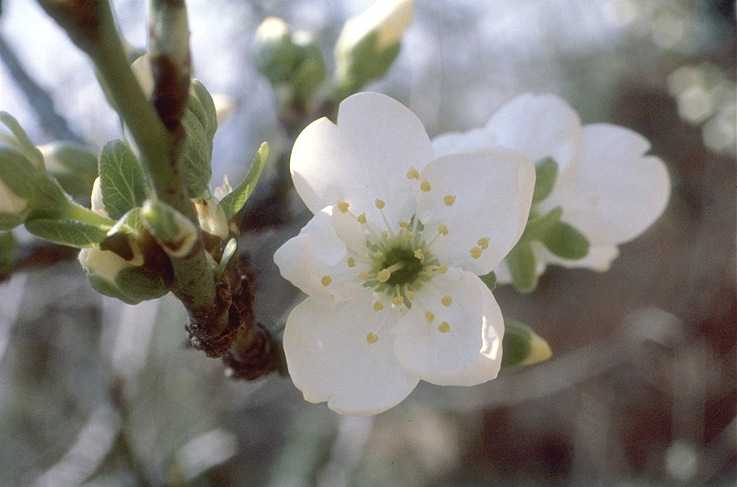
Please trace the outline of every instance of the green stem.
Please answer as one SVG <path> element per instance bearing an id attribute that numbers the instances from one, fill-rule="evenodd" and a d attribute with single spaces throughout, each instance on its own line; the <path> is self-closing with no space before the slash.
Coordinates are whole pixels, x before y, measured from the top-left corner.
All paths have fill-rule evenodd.
<path id="1" fill-rule="evenodd" d="M 186 193 L 180 168 L 179 146 L 183 138 L 181 134 L 167 129 L 156 110 L 146 97 L 130 68 L 121 39 L 116 28 L 109 0 L 81 2 L 54 0 L 38 0 L 43 9 L 63 27 L 75 44 L 91 58 L 118 112 L 132 136 L 138 149 L 144 166 L 152 181 L 156 196 L 194 221 L 196 217 L 193 206 Z M 215 284 L 213 271 L 208 264 L 202 244 L 198 243 L 187 257 L 172 259 L 175 275 L 174 292 L 190 311 L 201 312 L 215 305 Z M 158 2 L 152 3 L 152 15 L 156 15 Z M 182 1 L 179 8 L 185 8 Z"/>

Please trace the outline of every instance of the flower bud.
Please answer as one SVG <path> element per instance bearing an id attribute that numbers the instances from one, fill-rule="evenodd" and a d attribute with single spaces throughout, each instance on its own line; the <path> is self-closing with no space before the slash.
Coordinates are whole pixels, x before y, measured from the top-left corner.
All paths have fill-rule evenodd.
<path id="1" fill-rule="evenodd" d="M 190 220 L 175 209 L 159 200 L 154 201 L 149 200 L 143 206 L 141 214 L 145 226 L 156 240 L 170 256 L 180 258 L 188 255 L 198 238 L 198 230 Z"/>
<path id="2" fill-rule="evenodd" d="M 223 240 L 227 238 L 229 234 L 228 223 L 224 210 L 219 206 L 218 201 L 214 198 L 200 198 L 193 200 L 198 218 L 200 227 L 207 233 L 217 236 Z"/>
<path id="3" fill-rule="evenodd" d="M 345 96 L 357 90 L 367 83 L 384 75 L 388 70 L 399 52 L 399 45 L 406 30 L 411 22 L 413 14 L 413 0 L 379 0 L 365 11 L 347 21 L 335 46 L 336 68 L 336 76 Z"/>
<path id="4" fill-rule="evenodd" d="M 282 94 L 288 100 L 292 99 L 301 102 L 307 101 L 325 78 L 325 63 L 321 52 L 314 38 L 310 33 L 302 31 L 292 32 L 287 24 L 280 18 L 270 17 L 264 20 L 257 30 L 254 43 L 255 62 L 260 72 L 269 79 L 277 92 Z"/>
<path id="5" fill-rule="evenodd" d="M 151 67 L 150 56 L 147 52 L 139 57 L 131 64 L 131 68 L 143 91 L 146 97 L 150 98 L 153 92 L 154 86 L 154 82 L 153 73 Z"/>

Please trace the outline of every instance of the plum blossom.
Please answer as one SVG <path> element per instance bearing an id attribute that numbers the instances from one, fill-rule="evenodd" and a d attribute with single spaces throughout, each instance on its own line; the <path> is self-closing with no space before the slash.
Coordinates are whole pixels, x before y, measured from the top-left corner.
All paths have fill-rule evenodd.
<path id="1" fill-rule="evenodd" d="M 483 149 L 443 156 L 435 155 L 429 138 L 417 116 L 392 98 L 376 93 L 358 93 L 341 102 L 336 124 L 323 117 L 307 126 L 295 142 L 290 163 L 295 189 L 313 216 L 299 234 L 285 243 L 273 257 L 282 275 L 309 296 L 289 313 L 284 334 L 285 355 L 292 380 L 308 402 L 327 402 L 330 408 L 342 414 L 369 415 L 387 410 L 406 398 L 421 380 L 440 385 L 476 385 L 497 377 L 500 366 L 504 321 L 495 298 L 479 277 L 495 268 L 522 235 L 530 209 L 535 179 L 534 165 L 520 153 L 506 149 Z"/>
<path id="2" fill-rule="evenodd" d="M 569 268 L 586 268 L 605 272 L 619 253 L 618 246 L 637 237 L 658 219 L 666 207 L 670 193 L 670 180 L 663 160 L 648 154 L 650 143 L 641 135 L 624 127 L 602 123 L 582 125 L 578 115 L 565 101 L 556 96 L 526 94 L 517 97 L 503 105 L 491 118 L 485 127 L 467 132 L 442 134 L 432 141 L 437 154 L 452 154 L 472 149 L 502 147 L 519 151 L 536 163 L 551 158 L 557 163 L 558 173 L 554 187 L 547 197 L 533 206 L 533 213 L 543 214 L 557 207 L 562 209 L 561 221 L 573 226 L 588 239 L 590 246 L 587 256 L 577 260 L 567 259 L 554 254 L 540 242 L 532 242 L 538 274 L 542 274 L 549 263 Z M 495 270 L 499 282 L 509 282 L 511 278 L 507 265 L 503 264 Z"/>

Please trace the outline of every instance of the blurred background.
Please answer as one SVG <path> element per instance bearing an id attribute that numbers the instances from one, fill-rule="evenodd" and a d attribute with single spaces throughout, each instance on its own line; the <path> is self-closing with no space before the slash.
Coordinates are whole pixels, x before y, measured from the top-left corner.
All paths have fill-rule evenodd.
<path id="1" fill-rule="evenodd" d="M 232 382 L 224 376 L 222 364 L 184 347 L 184 312 L 173 298 L 130 307 L 94 293 L 73 258 L 6 277 L 0 284 L 0 486 L 262 485 L 267 486 L 536 486 L 737 485 L 737 309 L 735 281 L 735 69 L 735 3 L 724 0 L 419 0 L 399 58 L 386 79 L 370 87 L 402 100 L 418 114 L 431 134 L 480 126 L 502 102 L 521 92 L 554 92 L 569 100 L 586 122 L 610 122 L 633 128 L 652 141 L 652 152 L 667 161 L 674 189 L 666 214 L 644 236 L 621 248 L 621 256 L 606 274 L 549 268 L 535 294 L 523 296 L 504 286 L 494 291 L 506 315 L 527 321 L 552 344 L 554 359 L 529 369 L 504 371 L 498 380 L 473 388 L 441 388 L 423 384 L 403 404 L 375 418 L 346 418 L 305 402 L 287 378 L 272 376 L 257 382 Z M 230 96 L 238 105 L 215 137 L 214 182 L 226 175 L 239 182 L 261 140 L 268 140 L 277 151 L 287 149 L 270 84 L 255 71 L 251 51 L 254 30 L 266 15 L 281 16 L 295 28 L 316 32 L 328 60 L 343 21 L 368 6 L 368 0 L 189 0 L 195 75 L 213 92 Z M 98 147 L 119 135 L 118 122 L 97 86 L 91 66 L 59 29 L 29 0 L 0 0 L 0 108 L 15 115 L 38 144 L 61 138 L 78 138 Z M 297 216 L 287 224 L 248 233 L 242 238 L 256 273 L 258 319 L 276 325 L 299 296 L 276 272 L 270 255 L 304 223 Z M 133 46 L 145 45 L 145 6 L 142 0 L 114 1 L 122 31 Z M 32 246 L 31 239 L 17 231 L 20 240 Z"/>

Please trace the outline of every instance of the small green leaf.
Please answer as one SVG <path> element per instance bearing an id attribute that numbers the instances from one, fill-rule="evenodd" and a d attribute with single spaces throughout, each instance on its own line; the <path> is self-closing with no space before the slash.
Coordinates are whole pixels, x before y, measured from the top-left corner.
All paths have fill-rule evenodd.
<path id="1" fill-rule="evenodd" d="M 31 201 L 31 205 L 34 211 L 41 212 L 47 215 L 57 215 L 63 213 L 72 203 L 69 197 L 57 181 L 45 173 L 39 171 L 33 180 L 33 195 Z"/>
<path id="2" fill-rule="evenodd" d="M 211 163 L 213 144 L 213 138 L 217 128 L 217 115 L 213 100 L 203 84 L 197 80 L 193 80 L 190 89 L 190 94 L 187 107 L 181 121 L 186 135 L 183 151 L 183 159 L 185 183 L 188 193 L 191 198 L 199 197 L 206 192 L 212 175 Z"/>
<path id="3" fill-rule="evenodd" d="M 269 145 L 265 142 L 260 145 L 256 154 L 252 160 L 248 175 L 243 182 L 239 185 L 220 202 L 220 206 L 222 207 L 228 220 L 238 213 L 244 207 L 256 186 L 269 157 Z"/>
<path id="4" fill-rule="evenodd" d="M 99 164 L 100 183 L 105 209 L 112 218 L 116 220 L 120 218 L 133 208 L 141 206 L 146 199 L 146 180 L 142 167 L 131 149 L 126 142 L 119 140 L 107 143 L 101 153 Z"/>
<path id="5" fill-rule="evenodd" d="M 0 232 L 0 274 L 9 272 L 12 266 L 13 258 L 15 253 L 16 243 L 13 234 L 10 232 Z"/>
<path id="6" fill-rule="evenodd" d="M 550 158 L 546 158 L 536 163 L 536 179 L 533 197 L 533 203 L 537 203 L 543 200 L 549 196 L 553 189 L 558 175 L 558 165 L 554 159 Z"/>
<path id="7" fill-rule="evenodd" d="M 24 156 L 30 161 L 35 168 L 42 169 L 44 164 L 42 154 L 38 148 L 33 144 L 22 127 L 13 116 L 6 112 L 0 110 L 0 122 L 8 128 L 15 139 L 15 143 L 10 138 L 4 141 L 21 151 Z M 0 143 L 5 139 L 0 131 Z"/>
<path id="8" fill-rule="evenodd" d="M 156 299 L 164 295 L 168 292 L 168 288 L 162 277 L 152 272 L 150 272 L 140 267 L 130 267 L 121 270 L 116 276 L 115 281 L 118 288 L 127 296 L 129 300 L 137 303 L 146 300 Z"/>
<path id="9" fill-rule="evenodd" d="M 525 241 L 520 241 L 510 252 L 506 258 L 506 263 L 509 269 L 512 279 L 512 283 L 519 292 L 527 293 L 531 292 L 536 288 L 538 279 L 536 265 L 536 261 L 533 250 L 529 242 Z"/>
<path id="10" fill-rule="evenodd" d="M 542 239 L 543 244 L 554 254 L 562 258 L 574 260 L 582 259 L 588 255 L 590 245 L 588 240 L 584 235 L 569 224 L 564 222 L 557 222 L 547 233 L 544 239 Z"/>
<path id="11" fill-rule="evenodd" d="M 90 247 L 101 242 L 106 237 L 106 229 L 96 226 L 73 220 L 32 219 L 26 222 L 26 229 L 31 233 L 46 240 L 59 244 L 79 248 Z"/>
<path id="12" fill-rule="evenodd" d="M 505 331 L 502 348 L 502 367 L 507 367 L 523 365 L 530 365 L 544 361 L 550 358 L 552 354 L 550 347 L 547 342 L 524 323 L 513 319 L 507 319 L 505 322 Z"/>
<path id="13" fill-rule="evenodd" d="M 549 231 L 559 222 L 562 215 L 562 210 L 560 207 L 556 207 L 544 215 L 540 215 L 532 217 L 528 220 L 522 239 L 530 241 L 538 240 L 542 240 Z"/>
<path id="14" fill-rule="evenodd" d="M 496 288 L 497 282 L 496 274 L 493 271 L 485 275 L 481 276 L 480 277 L 480 278 L 488 288 L 492 291 Z"/>

